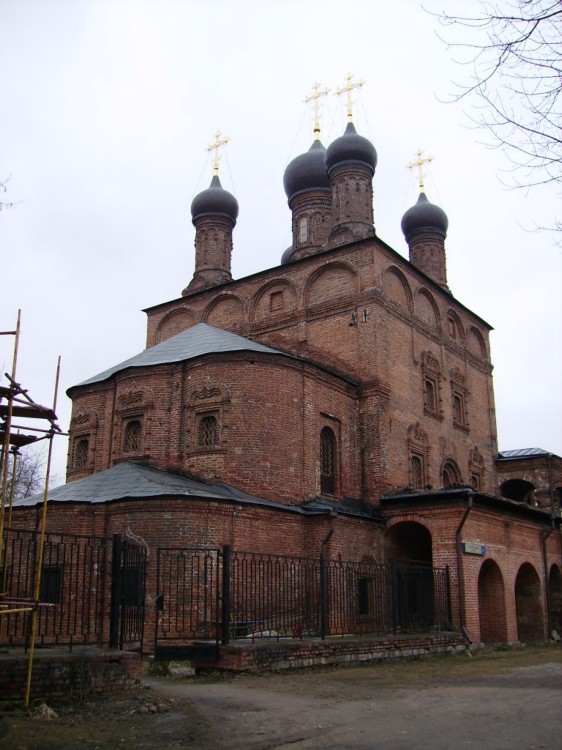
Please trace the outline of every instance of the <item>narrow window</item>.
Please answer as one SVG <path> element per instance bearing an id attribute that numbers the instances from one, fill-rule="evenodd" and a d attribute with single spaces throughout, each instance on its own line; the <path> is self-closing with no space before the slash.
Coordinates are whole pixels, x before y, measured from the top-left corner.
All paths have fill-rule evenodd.
<path id="1" fill-rule="evenodd" d="M 473 473 L 471 476 L 471 483 L 472 487 L 478 491 L 480 490 L 480 478 L 479 474 Z"/>
<path id="2" fill-rule="evenodd" d="M 141 450 L 142 427 L 140 420 L 131 420 L 126 424 L 124 438 L 123 449 L 125 453 L 135 453 Z"/>
<path id="3" fill-rule="evenodd" d="M 453 338 L 457 338 L 457 327 L 455 321 L 455 320 L 452 316 L 448 316 L 448 330 L 449 336 Z"/>
<path id="4" fill-rule="evenodd" d="M 358 578 L 358 585 L 357 595 L 358 601 L 358 613 L 361 615 L 366 615 L 370 613 L 370 595 L 369 597 L 370 582 L 368 578 Z"/>
<path id="5" fill-rule="evenodd" d="M 453 420 L 455 424 L 460 425 L 465 425 L 465 414 L 463 397 L 457 393 L 453 393 Z"/>
<path id="6" fill-rule="evenodd" d="M 410 466 L 411 464 L 411 487 L 417 489 L 421 489 L 423 486 L 423 464 L 422 460 L 420 456 L 415 455 L 411 457 Z"/>
<path id="7" fill-rule="evenodd" d="M 321 432 L 320 449 L 321 479 L 321 494 L 334 495 L 336 484 L 336 441 L 334 433 L 329 427 L 324 427 Z"/>
<path id="8" fill-rule="evenodd" d="M 75 442 L 74 465 L 75 468 L 81 468 L 86 466 L 88 461 L 89 449 L 89 440 L 86 438 L 80 438 Z"/>
<path id="9" fill-rule="evenodd" d="M 301 217 L 299 224 L 299 240 L 302 244 L 308 240 L 308 217 Z"/>
<path id="10" fill-rule="evenodd" d="M 436 387 L 435 381 L 431 378 L 426 376 L 424 380 L 424 404 L 426 409 L 431 412 L 435 413 L 437 410 Z"/>
<path id="11" fill-rule="evenodd" d="M 41 585 L 40 600 L 44 603 L 59 604 L 61 600 L 62 569 L 59 567 L 45 567 L 42 569 L 41 580 Z"/>
<path id="12" fill-rule="evenodd" d="M 218 431 L 217 418 L 213 415 L 205 415 L 200 418 L 198 425 L 198 446 L 203 447 L 210 447 L 218 444 Z"/>

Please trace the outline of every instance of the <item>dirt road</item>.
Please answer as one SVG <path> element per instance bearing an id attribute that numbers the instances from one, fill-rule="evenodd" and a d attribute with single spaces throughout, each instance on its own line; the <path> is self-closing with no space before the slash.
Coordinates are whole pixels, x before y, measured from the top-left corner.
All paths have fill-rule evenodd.
<path id="1" fill-rule="evenodd" d="M 20 717 L 12 718 L 12 731 L 8 739 L 0 740 L 1 750 L 114 750 L 118 748 L 141 750 L 364 750 L 530 750 L 539 749 L 562 750 L 562 647 L 547 647 L 477 655 L 439 658 L 347 668 L 318 670 L 262 676 L 201 676 L 185 679 L 147 678 L 144 689 L 100 699 L 93 699 L 80 706 L 56 707 L 60 718 L 49 721 Z"/>

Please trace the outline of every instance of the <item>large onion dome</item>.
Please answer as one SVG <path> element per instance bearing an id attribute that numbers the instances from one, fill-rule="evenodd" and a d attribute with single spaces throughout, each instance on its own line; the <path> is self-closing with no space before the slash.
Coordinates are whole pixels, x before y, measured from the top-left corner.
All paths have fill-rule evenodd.
<path id="1" fill-rule="evenodd" d="M 448 226 L 448 219 L 444 211 L 439 207 L 429 202 L 427 196 L 421 191 L 417 203 L 406 211 L 401 222 L 401 227 L 407 242 L 415 232 L 423 230 L 440 234 L 445 239 Z"/>
<path id="2" fill-rule="evenodd" d="M 326 152 L 326 166 L 329 171 L 338 164 L 349 162 L 358 162 L 363 163 L 370 167 L 374 173 L 377 162 L 377 153 L 372 143 L 366 138 L 357 134 L 356 130 L 352 122 L 349 122 L 343 135 L 331 143 Z"/>
<path id="3" fill-rule="evenodd" d="M 315 140 L 308 151 L 294 158 L 286 168 L 283 179 L 284 188 L 289 202 L 298 193 L 305 191 L 319 189 L 329 189 L 330 185 L 326 168 L 325 159 L 326 149 L 319 140 Z"/>
<path id="4" fill-rule="evenodd" d="M 229 192 L 222 188 L 218 175 L 214 175 L 209 188 L 196 195 L 191 204 L 191 209 L 192 219 L 194 223 L 197 218 L 204 215 L 210 215 L 215 216 L 220 215 L 227 216 L 235 225 L 239 210 L 238 202 L 235 197 Z"/>

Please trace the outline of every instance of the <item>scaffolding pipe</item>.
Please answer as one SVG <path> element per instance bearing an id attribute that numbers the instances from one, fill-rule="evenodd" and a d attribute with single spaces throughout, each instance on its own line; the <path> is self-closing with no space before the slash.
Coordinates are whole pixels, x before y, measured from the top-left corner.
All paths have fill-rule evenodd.
<path id="1" fill-rule="evenodd" d="M 30 695 L 34 653 L 38 619 L 38 612 L 37 603 L 39 602 L 41 589 L 41 577 L 44 549 L 47 514 L 48 493 L 53 444 L 53 439 L 55 432 L 54 426 L 52 425 L 49 441 L 42 511 L 39 550 L 37 561 L 37 568 L 35 584 L 34 597 L 35 606 L 32 613 L 31 633 L 27 675 L 24 708 L 27 712 L 29 709 Z M 53 402 L 53 411 L 56 415 L 57 400 L 60 372 L 60 364 L 61 358 L 59 355 L 57 364 Z"/>

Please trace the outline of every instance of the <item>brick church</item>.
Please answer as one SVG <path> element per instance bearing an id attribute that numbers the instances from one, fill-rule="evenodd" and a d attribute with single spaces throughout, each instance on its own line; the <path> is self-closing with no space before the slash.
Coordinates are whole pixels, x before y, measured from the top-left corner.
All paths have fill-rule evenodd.
<path id="1" fill-rule="evenodd" d="M 402 229 L 410 252 L 407 260 L 376 234 L 372 197 L 378 153 L 349 119 L 345 132 L 325 149 L 317 125 L 311 148 L 288 163 L 283 180 L 292 217 L 292 242 L 276 266 L 237 280 L 231 277 L 233 238 L 239 208 L 236 199 L 220 185 L 217 157 L 210 187 L 196 196 L 191 206 L 195 235 L 195 270 L 179 297 L 147 309 L 146 350 L 68 390 L 73 403 L 66 485 L 50 491 L 49 527 L 84 534 L 130 533 L 150 550 L 164 546 L 219 547 L 304 556 L 324 550 L 330 559 L 450 567 L 452 625 L 476 643 L 540 640 L 562 627 L 561 458 L 537 449 L 498 453 L 489 333 L 490 325 L 455 298 L 448 285 L 445 246 L 448 216 L 422 192 L 402 218 Z M 38 512 L 28 500 L 18 508 L 23 520 Z"/>

